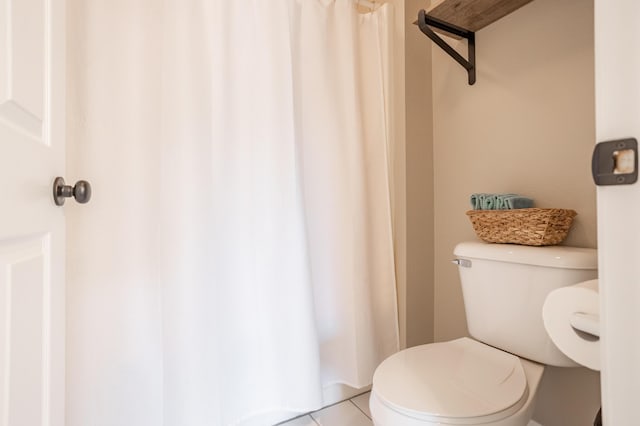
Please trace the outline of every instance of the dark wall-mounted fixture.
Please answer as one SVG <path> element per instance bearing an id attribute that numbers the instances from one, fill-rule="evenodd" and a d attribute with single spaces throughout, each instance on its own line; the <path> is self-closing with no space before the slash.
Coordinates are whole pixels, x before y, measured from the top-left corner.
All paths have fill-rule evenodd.
<path id="1" fill-rule="evenodd" d="M 429 16 L 427 15 L 425 10 L 420 10 L 416 23 L 422 32 L 467 70 L 468 74 L 468 84 L 472 85 L 476 82 L 475 33 Z M 434 32 L 435 31 L 429 27 L 433 27 L 468 40 L 468 60 L 463 57 L 444 40 Z"/>
<path id="2" fill-rule="evenodd" d="M 428 12 L 420 10 L 416 23 L 422 32 L 467 70 L 469 86 L 476 82 L 476 66 L 475 33 L 486 26 L 522 7 L 533 0 L 443 0 Z M 441 38 L 436 32 L 443 33 L 455 39 L 466 39 L 468 43 L 468 55 L 466 59 Z"/>
<path id="3" fill-rule="evenodd" d="M 596 143 L 592 157 L 592 173 L 595 184 L 599 186 L 608 185 L 624 185 L 637 183 L 638 177 L 638 143 L 634 137 Z"/>

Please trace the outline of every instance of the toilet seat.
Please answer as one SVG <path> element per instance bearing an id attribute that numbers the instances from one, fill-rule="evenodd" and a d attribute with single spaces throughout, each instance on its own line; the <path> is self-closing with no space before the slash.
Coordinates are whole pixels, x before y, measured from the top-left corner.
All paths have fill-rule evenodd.
<path id="1" fill-rule="evenodd" d="M 372 396 L 380 403 L 400 415 L 428 423 L 457 424 L 476 424 L 494 422 L 513 415 L 525 404 L 528 396 L 527 380 L 519 358 L 510 354 L 468 338 L 462 338 L 447 342 L 424 345 L 403 350 L 388 358 L 379 366 L 374 375 Z"/>

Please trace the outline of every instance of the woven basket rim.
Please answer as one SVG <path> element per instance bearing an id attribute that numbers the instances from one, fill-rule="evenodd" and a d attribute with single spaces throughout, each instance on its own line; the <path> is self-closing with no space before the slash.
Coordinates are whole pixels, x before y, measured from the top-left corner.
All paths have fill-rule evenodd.
<path id="1" fill-rule="evenodd" d="M 577 216 L 578 214 L 575 210 L 571 209 L 557 208 L 525 208 L 521 209 L 512 209 L 494 210 L 472 209 L 467 211 L 466 214 L 470 216 L 476 214 L 513 214 L 518 213 L 522 214 L 527 213 L 546 213 L 561 212 L 565 214 L 570 215 L 573 217 Z"/>

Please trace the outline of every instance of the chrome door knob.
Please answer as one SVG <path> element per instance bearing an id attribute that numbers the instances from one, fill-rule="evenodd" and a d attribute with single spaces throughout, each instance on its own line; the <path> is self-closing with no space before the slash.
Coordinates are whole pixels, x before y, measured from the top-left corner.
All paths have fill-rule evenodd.
<path id="1" fill-rule="evenodd" d="M 58 206 L 64 205 L 66 198 L 74 197 L 78 203 L 84 204 L 90 201 L 92 192 L 89 182 L 82 180 L 76 182 L 75 186 L 66 185 L 64 180 L 62 177 L 58 177 L 54 180 L 53 189 L 53 195 L 55 204 Z"/>

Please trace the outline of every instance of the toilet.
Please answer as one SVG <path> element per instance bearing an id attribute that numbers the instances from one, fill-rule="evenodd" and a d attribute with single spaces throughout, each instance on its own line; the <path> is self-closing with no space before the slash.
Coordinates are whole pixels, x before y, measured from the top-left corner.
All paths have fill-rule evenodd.
<path id="1" fill-rule="evenodd" d="M 578 366 L 557 349 L 548 336 L 543 325 L 542 307 L 548 293 L 560 287 L 571 285 L 597 277 L 597 251 L 593 249 L 558 246 L 539 247 L 473 242 L 462 242 L 455 247 L 454 254 L 461 281 L 468 328 L 470 336 L 440 343 L 427 344 L 403 350 L 389 357 L 379 365 L 374 374 L 370 405 L 374 426 L 475 425 L 526 426 L 531 419 L 539 386 L 545 366 L 572 367 Z"/>

